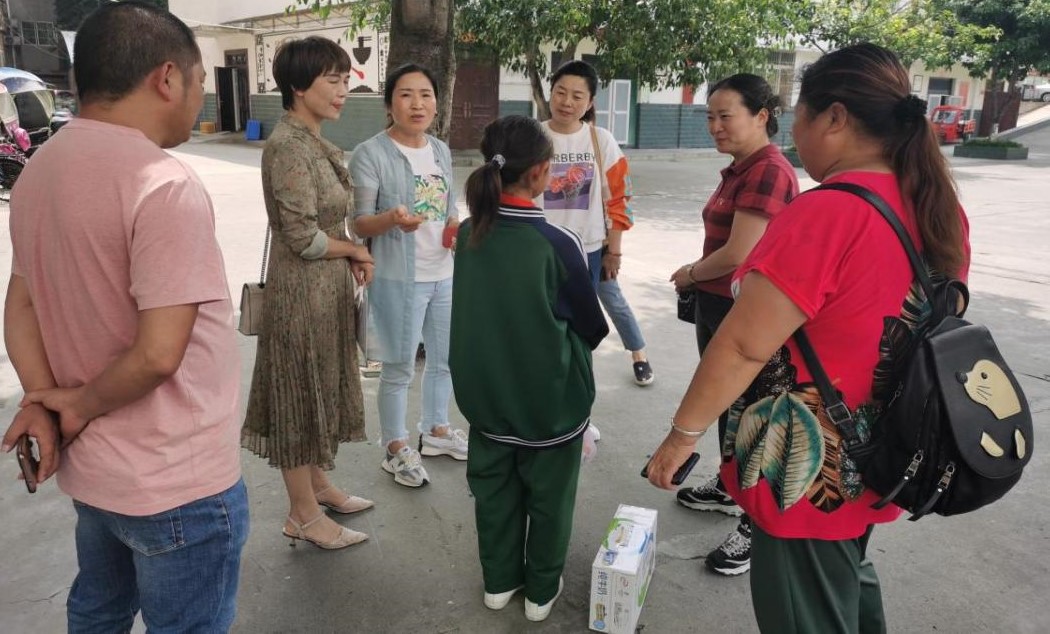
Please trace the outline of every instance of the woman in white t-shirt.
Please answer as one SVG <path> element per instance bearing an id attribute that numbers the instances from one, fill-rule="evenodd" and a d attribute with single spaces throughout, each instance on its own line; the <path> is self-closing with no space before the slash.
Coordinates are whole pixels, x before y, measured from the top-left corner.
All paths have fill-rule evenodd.
<path id="1" fill-rule="evenodd" d="M 542 123 L 554 146 L 550 183 L 539 202 L 551 223 L 570 229 L 581 236 L 587 256 L 589 269 L 601 303 L 612 320 L 624 346 L 632 355 L 635 384 L 645 386 L 653 383 L 654 375 L 645 351 L 645 342 L 635 317 L 618 284 L 622 255 L 621 243 L 622 233 L 633 226 L 633 212 L 629 206 L 632 190 L 627 160 L 611 132 L 595 125 L 594 99 L 598 83 L 597 73 L 591 65 L 581 60 L 571 60 L 561 65 L 553 74 L 550 104 L 552 118 Z"/>
<path id="2" fill-rule="evenodd" d="M 448 412 L 452 389 L 448 360 L 451 314 L 453 259 L 447 236 L 453 235 L 459 224 L 453 197 L 451 154 L 446 144 L 426 132 L 436 116 L 437 86 L 429 70 L 410 63 L 391 72 L 386 79 L 384 99 L 390 121 L 388 128 L 356 147 L 350 165 L 355 189 L 354 232 L 371 240 L 376 272 L 369 299 L 379 342 L 378 360 L 383 361 L 378 399 L 382 444 L 387 452 L 380 466 L 404 486 L 419 487 L 430 481 L 419 457 L 444 455 L 466 461 L 468 444 L 465 433 L 448 425 Z M 410 445 L 406 424 L 408 392 L 414 373 L 416 351 L 421 340 L 426 348 L 426 362 L 422 382 L 422 410 L 418 450 Z"/>

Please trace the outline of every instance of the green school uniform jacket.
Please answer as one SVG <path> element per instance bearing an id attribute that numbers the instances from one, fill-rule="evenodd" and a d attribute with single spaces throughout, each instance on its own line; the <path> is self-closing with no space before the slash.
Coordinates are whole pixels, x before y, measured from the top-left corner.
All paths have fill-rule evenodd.
<path id="1" fill-rule="evenodd" d="M 591 352 L 609 332 L 590 279 L 580 238 L 573 232 L 548 223 L 539 208 L 514 206 L 504 201 L 492 229 L 476 247 L 469 244 L 473 224 L 464 221 L 457 236 L 449 362 L 457 405 L 474 430 L 495 442 L 531 448 L 555 447 L 576 440 L 586 429 L 595 394 Z"/>

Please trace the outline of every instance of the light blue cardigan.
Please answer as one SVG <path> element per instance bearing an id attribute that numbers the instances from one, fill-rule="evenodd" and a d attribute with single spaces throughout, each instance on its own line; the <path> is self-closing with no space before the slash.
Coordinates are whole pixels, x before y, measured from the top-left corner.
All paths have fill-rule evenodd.
<path id="1" fill-rule="evenodd" d="M 369 290 L 369 301 L 379 343 L 379 351 L 375 354 L 376 360 L 390 362 L 409 362 L 415 358 L 417 333 L 412 332 L 415 291 L 415 235 L 395 228 L 372 239 L 372 254 L 375 260 L 375 276 Z M 355 147 L 350 163 L 355 202 L 354 219 L 366 215 L 374 215 L 401 204 L 411 211 L 415 201 L 415 177 L 409 161 L 388 136 L 385 130 Z M 456 212 L 451 155 L 448 146 L 437 138 L 427 135 L 438 165 L 449 183 L 448 214 L 454 219 Z"/>

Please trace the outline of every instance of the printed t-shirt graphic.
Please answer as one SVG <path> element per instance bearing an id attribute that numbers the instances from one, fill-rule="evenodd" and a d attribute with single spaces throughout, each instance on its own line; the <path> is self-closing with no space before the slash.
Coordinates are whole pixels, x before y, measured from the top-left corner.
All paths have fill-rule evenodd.
<path id="1" fill-rule="evenodd" d="M 425 221 L 414 233 L 415 247 L 415 282 L 435 282 L 452 277 L 453 260 L 451 251 L 443 246 L 441 238 L 449 213 L 449 197 L 450 191 L 449 178 L 443 173 L 435 158 L 434 150 L 429 141 L 423 147 L 415 148 L 403 145 L 394 141 L 395 145 L 408 161 L 414 174 L 415 194 L 409 213 L 424 217 Z"/>
<path id="2" fill-rule="evenodd" d="M 549 186 L 544 192 L 544 209 L 575 209 L 584 211 L 589 208 L 591 188 L 594 182 L 595 166 L 591 153 L 584 154 L 556 155 L 551 166 L 551 177 Z M 576 159 L 563 162 L 563 158 Z"/>
<path id="3" fill-rule="evenodd" d="M 422 216 L 428 221 L 446 222 L 448 214 L 448 195 L 449 191 L 447 179 L 442 174 L 416 174 L 415 181 L 416 199 L 411 212 L 415 215 Z"/>

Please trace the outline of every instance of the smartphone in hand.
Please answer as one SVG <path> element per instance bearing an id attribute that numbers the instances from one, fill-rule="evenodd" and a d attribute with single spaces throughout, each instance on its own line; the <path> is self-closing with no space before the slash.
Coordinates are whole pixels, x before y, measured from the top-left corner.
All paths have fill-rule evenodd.
<path id="1" fill-rule="evenodd" d="M 29 493 L 35 493 L 37 489 L 37 481 L 36 477 L 39 469 L 39 460 L 34 454 L 33 442 L 29 435 L 24 434 L 17 440 L 16 451 L 17 457 L 27 489 Z"/>
<path id="2" fill-rule="evenodd" d="M 454 249 L 458 228 L 455 226 L 446 226 L 443 231 L 442 236 L 442 246 L 447 249 Z"/>
<path id="3" fill-rule="evenodd" d="M 693 452 L 675 473 L 672 478 L 672 485 L 681 485 L 684 481 L 695 465 L 699 458 L 699 453 Z M 641 477 L 648 478 L 648 462 L 641 472 Z"/>

